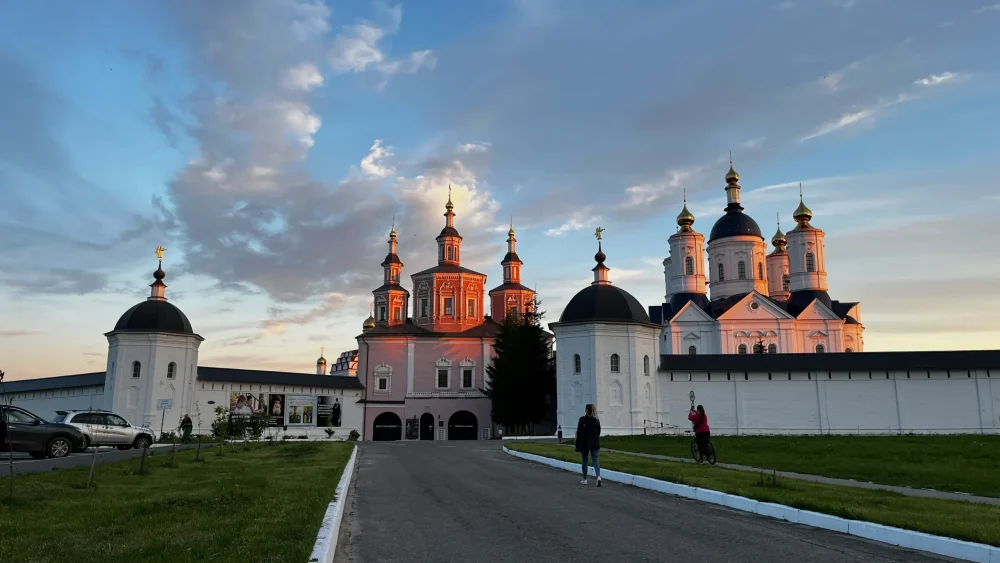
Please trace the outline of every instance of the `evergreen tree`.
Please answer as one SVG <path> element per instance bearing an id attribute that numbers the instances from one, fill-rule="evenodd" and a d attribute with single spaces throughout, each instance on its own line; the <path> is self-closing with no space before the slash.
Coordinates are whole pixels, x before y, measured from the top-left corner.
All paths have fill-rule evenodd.
<path id="1" fill-rule="evenodd" d="M 536 299 L 534 312 L 508 316 L 494 343 L 494 356 L 487 370 L 488 378 L 486 391 L 492 402 L 491 416 L 494 422 L 517 432 L 524 431 L 547 418 L 549 404 L 555 394 L 555 363 L 551 353 L 550 337 L 543 329 L 540 322 L 545 314 L 537 309 L 539 303 Z"/>

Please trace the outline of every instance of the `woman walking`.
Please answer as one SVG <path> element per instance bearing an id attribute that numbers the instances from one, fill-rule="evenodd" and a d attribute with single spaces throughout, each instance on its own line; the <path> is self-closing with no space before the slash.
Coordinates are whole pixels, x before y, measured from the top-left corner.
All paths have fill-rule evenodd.
<path id="1" fill-rule="evenodd" d="M 601 488 L 602 482 L 600 474 L 599 457 L 601 426 L 596 414 L 596 408 L 594 404 L 587 404 L 585 408 L 585 415 L 579 419 L 576 435 L 576 450 L 582 454 L 582 479 L 581 484 L 586 485 L 588 474 L 588 452 L 591 458 L 597 480 L 597 486 Z"/>
<path id="2" fill-rule="evenodd" d="M 700 457 L 704 459 L 707 452 L 707 447 L 710 437 L 710 428 L 708 424 L 708 418 L 702 405 L 698 405 L 696 409 L 692 408 L 688 417 L 692 423 L 698 447 Z"/>

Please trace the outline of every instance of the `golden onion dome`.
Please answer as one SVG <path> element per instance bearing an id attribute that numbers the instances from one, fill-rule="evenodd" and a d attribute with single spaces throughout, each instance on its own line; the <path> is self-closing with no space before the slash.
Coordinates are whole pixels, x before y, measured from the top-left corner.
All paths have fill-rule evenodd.
<path id="1" fill-rule="evenodd" d="M 793 217 L 798 223 L 803 224 L 801 223 L 807 224 L 812 219 L 813 215 L 812 211 L 805 205 L 803 200 L 800 195 L 800 202 L 798 206 L 793 213 Z"/>
<path id="2" fill-rule="evenodd" d="M 771 239 L 772 245 L 776 247 L 783 246 L 787 244 L 787 240 L 785 235 L 779 226 L 775 234 Z"/>
<path id="3" fill-rule="evenodd" d="M 730 168 L 726 176 L 726 182 L 738 182 L 740 177 L 731 164 Z"/>
<path id="4" fill-rule="evenodd" d="M 371 315 L 364 321 L 363 326 L 363 330 L 369 330 L 375 328 L 376 324 L 374 319 Z"/>
<path id="5" fill-rule="evenodd" d="M 695 222 L 695 217 L 688 209 L 685 202 L 684 207 L 676 219 L 677 224 L 684 230 L 690 230 L 690 226 Z"/>

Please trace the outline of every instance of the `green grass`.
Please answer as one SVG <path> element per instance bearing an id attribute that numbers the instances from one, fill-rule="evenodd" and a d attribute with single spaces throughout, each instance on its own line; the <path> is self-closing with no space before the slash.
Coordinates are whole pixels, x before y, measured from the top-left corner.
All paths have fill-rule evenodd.
<path id="1" fill-rule="evenodd" d="M 23 563 L 102 562 L 257 562 L 302 562 L 308 559 L 328 503 L 333 500 L 338 483 L 354 444 L 310 442 L 251 446 L 248 452 L 240 443 L 217 456 L 218 447 L 202 448 L 202 462 L 194 462 L 195 451 L 177 452 L 175 467 L 170 467 L 170 454 L 159 453 L 146 459 L 146 474 L 139 475 L 139 459 L 96 466 L 95 488 L 86 489 L 89 466 L 16 477 L 14 502 L 6 501 L 8 481 L 0 478 L 0 560 Z"/>
<path id="2" fill-rule="evenodd" d="M 687 485 L 735 494 L 756 500 L 775 503 L 851 519 L 866 521 L 970 541 L 1000 546 L 1000 506 L 910 497 L 890 492 L 820 484 L 778 477 L 777 484 L 762 479 L 759 473 L 651 459 L 602 451 L 600 458 L 601 468 L 629 473 Z M 576 463 L 581 461 L 573 447 L 552 444 L 511 442 L 505 445 L 510 449 Z"/>
<path id="3" fill-rule="evenodd" d="M 1000 435 L 905 436 L 768 436 L 712 437 L 719 461 L 771 469 L 868 481 L 876 483 L 1000 497 Z M 677 436 L 625 436 L 621 437 L 602 437 L 603 448 L 689 458 L 691 437 Z"/>

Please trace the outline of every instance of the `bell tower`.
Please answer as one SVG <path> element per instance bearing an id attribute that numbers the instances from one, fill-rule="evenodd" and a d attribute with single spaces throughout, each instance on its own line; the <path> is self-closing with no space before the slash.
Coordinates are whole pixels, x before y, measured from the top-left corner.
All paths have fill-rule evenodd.
<path id="1" fill-rule="evenodd" d="M 491 311 L 494 320 L 504 323 L 508 315 L 516 315 L 526 312 L 531 312 L 534 308 L 534 298 L 535 292 L 521 284 L 521 268 L 523 264 L 516 252 L 516 234 L 511 221 L 507 241 L 507 252 L 501 263 L 503 270 L 503 284 L 490 291 Z"/>
<path id="2" fill-rule="evenodd" d="M 391 326 L 403 323 L 405 319 L 408 304 L 409 292 L 400 285 L 400 276 L 403 265 L 397 254 L 397 233 L 394 229 L 394 221 L 389 236 L 389 251 L 381 265 L 384 273 L 383 285 L 373 291 L 375 302 L 375 319 L 377 323 Z"/>

